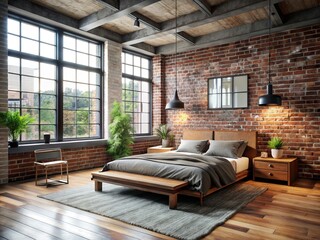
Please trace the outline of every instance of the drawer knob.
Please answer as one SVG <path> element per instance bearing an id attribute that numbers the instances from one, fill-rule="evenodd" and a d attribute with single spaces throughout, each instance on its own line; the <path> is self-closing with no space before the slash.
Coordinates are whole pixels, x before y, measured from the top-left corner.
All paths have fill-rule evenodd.
<path id="1" fill-rule="evenodd" d="M 269 164 L 268 167 L 273 168 L 273 165 L 271 164 Z"/>
<path id="2" fill-rule="evenodd" d="M 269 176 L 273 176 L 273 173 L 268 173 Z"/>

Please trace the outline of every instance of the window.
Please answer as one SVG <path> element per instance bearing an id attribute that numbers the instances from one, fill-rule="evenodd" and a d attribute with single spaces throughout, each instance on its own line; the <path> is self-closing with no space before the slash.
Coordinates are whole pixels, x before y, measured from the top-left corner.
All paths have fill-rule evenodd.
<path id="1" fill-rule="evenodd" d="M 136 135 L 144 135 L 151 134 L 151 81 L 152 83 L 151 74 L 151 59 L 143 56 L 128 52 L 122 52 L 122 99 L 124 107 L 124 111 L 130 115 L 132 120 L 133 127 Z"/>
<path id="2" fill-rule="evenodd" d="M 212 78 L 208 80 L 208 109 L 221 109 L 248 108 L 248 79 L 247 75 L 242 75 L 240 76 L 220 77 Z"/>
<path id="3" fill-rule="evenodd" d="M 49 133 L 52 140 L 61 141 L 69 139 L 101 138 L 101 78 L 102 74 L 101 59 L 101 44 L 97 42 L 77 36 L 41 24 L 8 17 L 8 105 L 10 109 L 30 114 L 35 120 L 22 135 L 20 141 L 37 142 L 42 141 L 44 133 Z"/>

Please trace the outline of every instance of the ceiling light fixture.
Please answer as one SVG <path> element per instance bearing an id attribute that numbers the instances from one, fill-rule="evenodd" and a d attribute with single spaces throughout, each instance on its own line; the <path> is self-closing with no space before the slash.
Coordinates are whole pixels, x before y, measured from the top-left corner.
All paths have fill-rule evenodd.
<path id="1" fill-rule="evenodd" d="M 136 18 L 134 22 L 134 26 L 139 27 L 140 27 L 140 23 L 139 18 Z"/>
<path id="2" fill-rule="evenodd" d="M 178 19 L 177 12 L 177 0 L 175 0 L 175 23 L 176 27 L 175 32 L 175 83 L 176 87 L 173 99 L 171 99 L 169 103 L 167 103 L 165 108 L 166 110 L 183 109 L 184 107 L 184 103 L 181 101 L 180 100 L 178 96 L 177 85 L 178 72 L 177 69 L 177 44 L 178 46 L 177 39 L 177 34 L 178 36 L 177 29 L 177 17 Z"/>
<path id="3" fill-rule="evenodd" d="M 270 39 L 272 23 L 271 20 L 271 0 L 269 0 L 269 24 L 268 43 L 269 47 L 268 54 L 268 77 L 269 81 L 267 87 L 267 94 L 259 97 L 259 106 L 279 106 L 282 104 L 282 100 L 280 96 L 279 95 L 275 95 L 273 94 L 273 90 L 271 82 L 270 65 Z"/>

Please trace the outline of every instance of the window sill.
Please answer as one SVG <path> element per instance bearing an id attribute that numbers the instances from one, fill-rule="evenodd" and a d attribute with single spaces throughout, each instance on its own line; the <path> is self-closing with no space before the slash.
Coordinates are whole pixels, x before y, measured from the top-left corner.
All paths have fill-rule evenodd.
<path id="1" fill-rule="evenodd" d="M 108 140 L 106 139 L 97 139 L 93 140 L 74 141 L 62 142 L 52 142 L 49 144 L 42 143 L 28 144 L 22 144 L 17 148 L 8 148 L 9 155 L 10 154 L 32 152 L 37 149 L 54 148 L 69 149 L 73 149 L 87 147 L 102 146 L 106 146 Z M 142 136 L 136 137 L 134 138 L 134 142 L 150 141 L 159 139 L 157 138 L 159 137 L 150 135 L 148 136 Z"/>

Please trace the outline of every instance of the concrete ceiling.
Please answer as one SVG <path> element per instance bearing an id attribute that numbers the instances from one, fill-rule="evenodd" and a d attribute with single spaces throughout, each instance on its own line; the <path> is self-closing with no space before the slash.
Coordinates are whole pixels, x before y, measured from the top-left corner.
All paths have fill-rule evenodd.
<path id="1" fill-rule="evenodd" d="M 173 54 L 176 50 L 176 31 L 177 33 L 177 51 L 184 51 L 237 41 L 264 34 L 269 32 L 269 20 L 271 15 L 272 26 L 270 32 L 277 32 L 310 25 L 320 23 L 320 0 L 271 0 L 271 14 L 269 14 L 269 1 L 259 0 L 177 0 L 177 13 L 174 0 L 63 0 L 8 0 L 10 12 L 16 13 L 76 32 L 101 40 L 108 39 L 123 44 L 125 48 L 131 49 L 148 55 L 161 54 Z M 136 18 L 140 20 L 140 27 L 133 26 Z"/>

